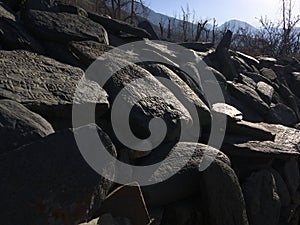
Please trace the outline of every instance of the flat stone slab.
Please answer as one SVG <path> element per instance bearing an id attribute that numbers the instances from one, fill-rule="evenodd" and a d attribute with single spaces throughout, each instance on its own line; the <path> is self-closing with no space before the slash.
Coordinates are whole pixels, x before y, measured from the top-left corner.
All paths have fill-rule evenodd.
<path id="1" fill-rule="evenodd" d="M 28 144 L 48 135 L 54 132 L 53 128 L 47 121 L 37 114 L 32 112 L 22 105 L 16 102 L 9 100 L 0 100 L 0 136 L 4 138 L 0 138 L 0 154 L 5 153 L 23 145 Z"/>
<path id="2" fill-rule="evenodd" d="M 99 24 L 94 22 L 88 18 L 78 15 L 67 13 L 59 13 L 43 11 L 35 10 L 29 10 L 25 12 L 23 17 L 25 25 L 38 37 L 45 40 L 63 43 L 67 43 L 71 41 L 76 41 L 91 40 L 96 41 L 102 43 L 108 44 L 108 38 L 106 30 Z"/>
<path id="3" fill-rule="evenodd" d="M 40 114 L 48 120 L 54 118 L 71 119 L 73 102 L 76 104 L 96 104 L 97 113 L 101 115 L 108 109 L 109 105 L 107 98 L 107 94 L 97 83 L 84 79 L 84 73 L 81 69 L 60 63 L 52 59 L 33 53 L 25 51 L 0 51 L 0 66 L 2 69 L 0 73 L 0 98 L 7 98 L 23 104 L 36 113 Z M 78 83 L 83 77 L 83 90 L 79 92 L 76 99 L 73 99 Z"/>

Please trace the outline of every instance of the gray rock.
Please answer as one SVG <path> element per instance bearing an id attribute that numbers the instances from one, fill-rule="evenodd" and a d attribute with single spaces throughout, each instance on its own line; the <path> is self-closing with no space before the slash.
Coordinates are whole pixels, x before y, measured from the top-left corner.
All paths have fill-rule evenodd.
<path id="1" fill-rule="evenodd" d="M 259 63 L 260 63 L 258 60 L 253 57 L 248 55 L 241 52 L 236 51 L 235 53 L 239 56 L 238 57 L 242 58 L 248 65 L 249 63 L 249 66 L 253 66 L 257 68 L 259 67 Z"/>
<path id="2" fill-rule="evenodd" d="M 89 141 L 89 150 L 107 150 L 114 157 L 116 157 L 116 151 L 108 136 L 99 128 L 95 125 L 90 125 L 73 130 L 66 130 L 50 135 L 45 138 L 30 145 L 27 145 L 0 157 L 1 184 L 0 191 L 1 195 L 0 216 L 3 223 L 8 224 L 74 224 L 91 218 L 90 212 L 97 210 L 105 198 L 112 184 L 112 182 L 101 176 L 92 169 L 86 162 L 82 156 L 78 148 L 73 134 L 89 137 L 92 132 L 97 132 L 105 148 L 103 149 L 96 143 Z M 106 166 L 102 168 L 109 177 L 113 178 L 114 174 L 114 162 L 107 162 Z"/>
<path id="3" fill-rule="evenodd" d="M 244 120 L 252 122 L 263 122 L 264 120 L 264 118 L 250 105 L 240 99 L 238 99 L 232 96 L 230 96 L 230 99 L 229 104 L 235 107 L 235 108 L 243 113 L 243 116 Z"/>
<path id="4" fill-rule="evenodd" d="M 148 20 L 143 20 L 145 21 L 140 22 L 138 25 L 139 28 L 143 29 L 148 32 L 151 36 L 151 38 L 149 39 L 154 40 L 159 40 L 159 38 L 157 34 L 154 30 L 151 24 Z"/>
<path id="5" fill-rule="evenodd" d="M 276 189 L 276 185 L 275 181 L 274 176 L 271 171 L 266 170 L 262 170 L 254 173 L 244 182 L 242 186 L 244 197 L 245 198 L 248 218 L 251 225 L 274 225 L 279 223 L 280 211 L 281 205 L 279 197 Z"/>
<path id="6" fill-rule="evenodd" d="M 239 74 L 239 81 L 244 84 L 252 88 L 252 89 L 256 89 L 257 85 L 255 81 L 251 78 L 245 75 L 241 74 Z"/>
<path id="7" fill-rule="evenodd" d="M 277 75 L 276 74 L 272 69 L 268 68 L 262 68 L 260 71 L 261 74 L 268 79 L 272 81 L 276 80 L 277 79 Z"/>
<path id="8" fill-rule="evenodd" d="M 300 92 L 299 88 L 300 84 L 300 72 L 293 72 L 292 75 L 291 89 L 295 95 L 299 98 L 300 98 Z"/>
<path id="9" fill-rule="evenodd" d="M 280 95 L 280 96 L 282 100 L 282 103 L 286 105 L 293 110 L 296 115 L 298 120 L 300 121 L 300 108 L 299 101 L 300 101 L 292 92 L 288 87 L 288 86 L 281 83 L 276 88 L 277 93 Z"/>
<path id="10" fill-rule="evenodd" d="M 83 41 L 81 42 L 73 42 L 69 44 L 69 48 L 71 52 L 77 56 L 84 65 L 85 68 L 87 68 L 99 57 L 106 52 L 107 52 L 113 48 L 110 46 L 93 41 Z"/>
<path id="11" fill-rule="evenodd" d="M 29 28 L 36 37 L 46 40 L 66 44 L 71 41 L 78 41 L 91 40 L 96 41 L 102 43 L 108 44 L 108 38 L 106 30 L 99 24 L 85 17 L 73 14 L 67 13 L 60 13 L 50 12 L 35 10 L 29 10 L 24 12 L 22 17 L 26 26 Z"/>
<path id="12" fill-rule="evenodd" d="M 82 68 L 83 70 L 86 69 L 86 68 L 81 61 L 81 60 L 70 51 L 69 47 L 64 44 L 63 44 L 56 42 L 43 41 L 42 43 L 45 49 L 45 55 L 62 63 L 70 65 L 76 67 Z"/>
<path id="13" fill-rule="evenodd" d="M 122 32 L 133 35 L 139 38 L 151 38 L 151 36 L 148 32 L 143 29 L 136 27 L 133 26 L 125 22 L 119 20 L 113 19 L 103 16 L 96 14 L 90 13 L 89 11 L 88 16 L 92 21 L 93 21 L 102 25 L 108 31 L 114 34 L 118 34 L 121 32 Z"/>
<path id="14" fill-rule="evenodd" d="M 86 17 L 88 17 L 88 13 L 82 8 L 74 5 L 70 5 L 59 3 L 50 7 L 47 11 L 56 12 L 62 12 L 74 14 Z"/>
<path id="15" fill-rule="evenodd" d="M 209 219 L 210 224 L 248 224 L 246 216 L 244 201 L 236 175 L 230 167 L 230 162 L 228 158 L 219 151 L 215 149 L 202 144 L 192 143 L 178 143 L 170 149 L 166 145 L 157 150 L 153 151 L 151 155 L 137 162 L 137 165 L 148 165 L 154 162 L 160 161 L 169 155 L 168 159 L 148 178 L 159 181 L 173 169 L 177 169 L 184 159 L 189 156 L 192 149 L 194 153 L 187 164 L 175 175 L 168 179 L 160 183 L 154 185 L 141 187 L 146 201 L 150 206 L 164 205 L 196 196 L 201 199 L 200 201 L 205 207 L 205 214 Z M 210 166 L 205 170 L 200 173 L 201 161 L 203 154 L 207 160 L 212 160 Z M 221 205 L 224 207 L 219 207 Z"/>
<path id="16" fill-rule="evenodd" d="M 280 174 L 276 171 L 277 170 L 272 169 L 270 171 L 273 175 L 275 182 L 276 186 L 276 190 L 278 194 L 281 203 L 281 207 L 287 207 L 291 205 L 291 197 L 289 192 L 288 189 L 287 185 Z"/>
<path id="17" fill-rule="evenodd" d="M 300 130 L 288 127 L 281 125 L 279 125 L 262 123 L 260 124 L 269 130 L 274 134 L 275 134 L 275 138 L 274 142 L 284 145 L 287 148 L 289 148 L 293 150 L 294 151 L 300 151 L 300 145 L 299 147 L 300 141 Z"/>
<path id="18" fill-rule="evenodd" d="M 2 70 L 0 76 L 0 94 L 1 98 L 7 98 L 23 104 L 31 110 L 41 115 L 57 129 L 67 127 L 71 127 L 72 109 L 72 104 L 86 106 L 96 104 L 96 118 L 100 117 L 108 109 L 109 105 L 107 98 L 107 94 L 97 83 L 83 79 L 83 86 L 86 90 L 80 92 L 74 100 L 74 96 L 78 82 L 84 77 L 83 71 L 77 68 L 66 65 L 49 58 L 29 52 L 23 51 L 0 51 L 0 63 Z M 91 123 L 92 121 L 87 122 Z"/>
<path id="19" fill-rule="evenodd" d="M 4 4 L 1 1 L 0 3 L 0 16 L 5 18 L 10 19 L 14 21 L 16 21 L 16 17 L 14 12 Z"/>
<path id="20" fill-rule="evenodd" d="M 193 121 L 193 126 L 185 132 L 188 132 L 187 138 L 194 135 L 195 130 L 200 128 L 199 134 L 204 131 L 208 132 L 210 130 L 211 120 L 210 110 L 185 82 L 171 70 L 165 66 L 160 64 L 148 63 L 143 63 L 143 67 L 156 77 L 160 77 L 168 80 L 168 82 L 161 80 L 162 84 L 164 84 L 176 97 L 190 113 L 192 117 Z M 196 111 L 192 108 L 196 106 Z M 200 138 L 198 135 L 196 140 Z M 170 80 L 173 83 L 169 83 Z"/>
<path id="21" fill-rule="evenodd" d="M 222 151 L 231 156 L 248 157 L 269 157 L 281 159 L 285 160 L 291 158 L 300 156 L 300 152 L 295 149 L 291 149 L 286 146 L 282 144 L 270 141 L 249 141 L 245 143 L 235 143 L 234 139 L 230 141 L 227 139 L 225 144 L 222 147 Z"/>
<path id="22" fill-rule="evenodd" d="M 262 68 L 263 67 L 269 68 L 273 66 L 277 63 L 277 60 L 275 58 L 269 57 L 265 57 L 262 56 L 258 57 L 258 59 Z"/>
<path id="23" fill-rule="evenodd" d="M 270 85 L 266 84 L 268 83 L 262 82 L 258 82 L 257 85 L 257 89 L 256 87 L 257 92 L 264 101 L 265 101 L 269 106 L 273 98 L 274 92 L 274 88 Z"/>
<path id="24" fill-rule="evenodd" d="M 212 110 L 215 112 L 222 113 L 226 115 L 235 120 L 241 120 L 243 119 L 243 115 L 242 112 L 241 112 L 234 107 L 225 103 L 215 103 L 214 105 L 213 103 Z"/>
<path id="25" fill-rule="evenodd" d="M 132 225 L 147 225 L 151 222 L 146 204 L 142 194 L 141 189 L 137 182 L 121 186 L 108 195 L 101 205 L 98 213 L 97 211 L 97 216 L 100 216 L 100 225 L 104 215 L 110 214 L 117 218 L 128 218 Z M 123 223 L 115 223 L 118 224 L 125 224 Z"/>
<path id="26" fill-rule="evenodd" d="M 268 113 L 269 109 L 268 105 L 264 102 L 255 90 L 250 87 L 249 87 L 246 85 L 239 83 L 228 82 L 228 89 L 231 95 L 232 95 L 237 99 L 240 101 L 243 101 L 257 111 L 263 117 Z"/>
<path id="27" fill-rule="evenodd" d="M 6 137 L 1 139 L 0 150 L 0 154 L 3 154 L 23 145 L 28 144 L 48 135 L 54 132 L 52 126 L 44 119 L 40 116 L 32 112 L 22 105 L 16 102 L 9 100 L 0 100 L 0 137 Z"/>
<path id="28" fill-rule="evenodd" d="M 205 224 L 205 218 L 199 207 L 200 203 L 196 201 L 196 196 L 193 198 L 187 199 L 183 201 L 173 203 L 166 206 L 161 224 L 183 225 L 201 224 Z"/>
<path id="29" fill-rule="evenodd" d="M 26 0 L 24 4 L 24 7 L 27 9 L 42 10 L 44 11 L 49 10 L 50 7 L 54 5 L 54 0 Z"/>
<path id="30" fill-rule="evenodd" d="M 275 105 L 272 105 L 268 114 L 266 117 L 265 116 L 267 122 L 277 124 L 281 124 L 287 126 L 292 126 L 296 124 L 298 120 L 296 115 L 294 111 L 286 105 L 279 103 Z"/>
<path id="31" fill-rule="evenodd" d="M 98 74 L 93 74 L 93 80 L 97 80 L 109 94 L 109 100 L 112 105 L 118 95 L 120 99 L 118 103 L 118 109 L 115 115 L 119 120 L 117 129 L 124 135 L 131 131 L 124 132 L 129 121 L 133 133 L 138 137 L 142 139 L 149 137 L 149 123 L 151 119 L 156 118 L 163 119 L 152 125 L 156 130 L 152 136 L 154 142 L 162 138 L 160 133 L 157 129 L 160 125 L 162 120 L 164 121 L 167 129 L 166 140 L 173 141 L 177 139 L 180 133 L 180 128 L 189 127 L 192 125 L 192 119 L 187 110 L 180 102 L 173 93 L 158 81 L 146 70 L 136 65 L 130 65 L 129 67 L 127 62 L 122 59 L 115 56 L 108 56 L 107 61 L 103 61 L 107 67 L 101 67 L 101 76 Z M 118 71 L 110 77 L 106 83 L 102 83 L 105 76 L 109 76 L 109 70 L 119 65 Z M 126 113 L 131 109 L 129 118 L 127 118 Z M 119 96 L 120 91 L 124 92 Z M 125 67 L 122 63 L 127 64 Z M 101 64 L 101 61 L 96 62 Z"/>
<path id="32" fill-rule="evenodd" d="M 284 177 L 283 177 L 286 182 L 289 192 L 293 199 L 297 194 L 297 193 L 299 186 L 300 179 L 299 170 L 299 165 L 297 159 L 294 158 L 294 159 L 287 160 L 284 165 L 283 170 Z"/>
<path id="33" fill-rule="evenodd" d="M 35 38 L 19 25 L 14 21 L 9 18 L 1 17 L 0 18 L 0 30 L 3 32 L 0 32 L 0 42 L 6 50 L 8 50 L 23 49 L 40 53 L 44 52 L 42 45 Z"/>

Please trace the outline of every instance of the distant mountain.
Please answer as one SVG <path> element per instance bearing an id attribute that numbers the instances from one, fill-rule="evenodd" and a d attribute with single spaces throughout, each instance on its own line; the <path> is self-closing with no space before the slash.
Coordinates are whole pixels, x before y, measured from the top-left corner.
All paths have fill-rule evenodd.
<path id="1" fill-rule="evenodd" d="M 168 20 L 171 19 L 171 22 L 175 24 L 176 25 L 180 25 L 182 22 L 182 20 L 159 13 L 158 13 L 146 6 L 142 7 L 139 3 L 135 3 L 137 4 L 136 9 L 137 9 L 137 13 L 141 15 L 143 14 L 148 17 L 146 18 L 153 24 L 158 26 L 161 21 L 164 25 L 168 25 Z M 231 20 L 217 27 L 218 30 L 223 30 L 227 28 L 234 32 L 234 33 L 241 27 L 250 31 L 250 32 L 257 33 L 259 29 L 253 26 L 246 22 L 238 20 Z M 207 24 L 207 28 L 211 29 L 212 25 L 211 24 Z M 196 23 L 195 26 L 196 28 Z"/>
<path id="2" fill-rule="evenodd" d="M 242 28 L 250 32 L 251 33 L 256 33 L 260 30 L 251 25 L 246 22 L 238 20 L 231 20 L 226 22 L 217 28 L 220 30 L 228 29 L 230 30 L 234 33 L 235 33 L 241 28 Z"/>

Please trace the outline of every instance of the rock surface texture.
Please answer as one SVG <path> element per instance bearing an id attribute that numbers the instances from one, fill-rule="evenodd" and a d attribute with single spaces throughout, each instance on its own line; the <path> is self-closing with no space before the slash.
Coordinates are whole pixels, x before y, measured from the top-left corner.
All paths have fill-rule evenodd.
<path id="1" fill-rule="evenodd" d="M 212 43 L 186 42 L 178 44 L 160 41 L 151 24 L 143 19 L 135 21 L 138 26 L 92 12 L 90 8 L 73 5 L 67 5 L 65 1 L 41 0 L 3 0 L 0 5 L 0 223 L 8 225 L 78 225 L 243 225 L 300 225 L 300 72 L 300 63 L 294 59 L 290 61 L 265 56 L 255 57 L 230 49 L 233 32 L 227 31 L 216 48 Z"/>

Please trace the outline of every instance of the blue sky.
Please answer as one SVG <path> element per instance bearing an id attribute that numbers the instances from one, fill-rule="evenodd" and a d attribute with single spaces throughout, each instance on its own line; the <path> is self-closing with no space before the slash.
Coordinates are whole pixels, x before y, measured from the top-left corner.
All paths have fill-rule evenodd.
<path id="1" fill-rule="evenodd" d="M 271 19 L 280 19 L 281 12 L 280 9 L 281 5 L 280 0 L 204 0 L 160 0 L 144 0 L 149 7 L 158 12 L 171 16 L 177 15 L 177 18 L 181 10 L 182 5 L 185 9 L 188 2 L 190 11 L 195 10 L 196 17 L 199 19 L 207 19 L 216 18 L 219 25 L 231 19 L 236 19 L 240 20 L 245 21 L 255 26 L 259 26 L 258 18 L 262 16 L 267 16 Z M 295 0 L 294 13 L 296 15 L 300 14 L 300 0 Z"/>

